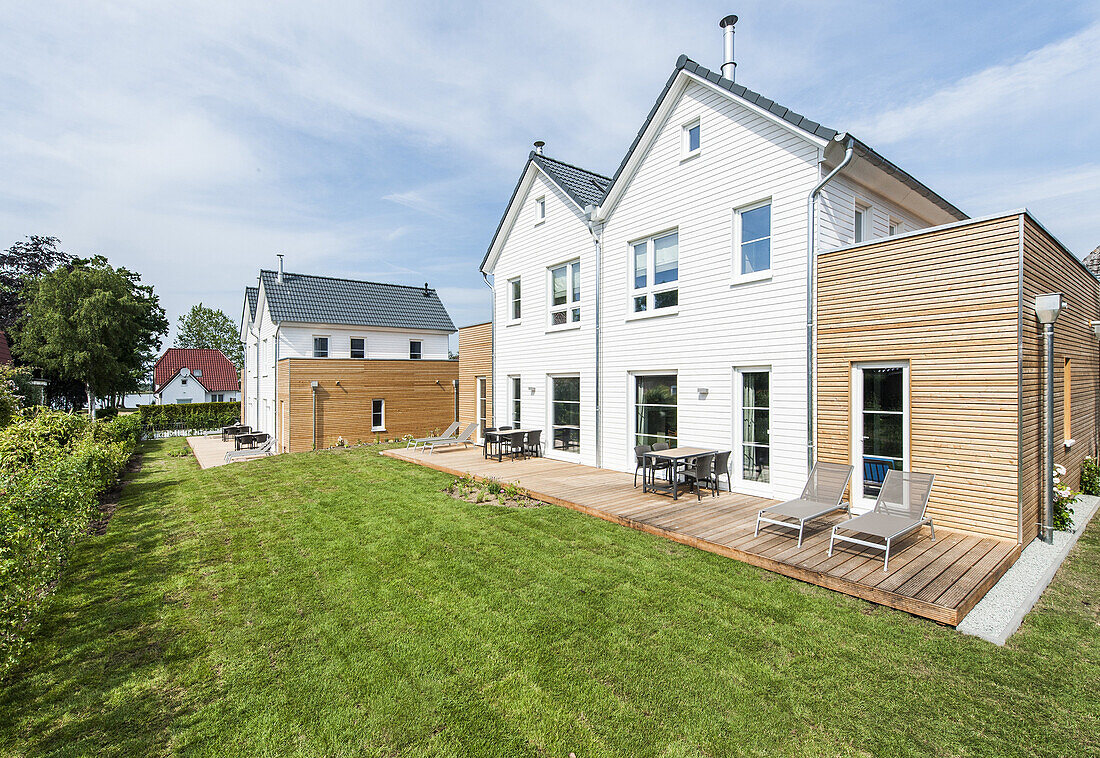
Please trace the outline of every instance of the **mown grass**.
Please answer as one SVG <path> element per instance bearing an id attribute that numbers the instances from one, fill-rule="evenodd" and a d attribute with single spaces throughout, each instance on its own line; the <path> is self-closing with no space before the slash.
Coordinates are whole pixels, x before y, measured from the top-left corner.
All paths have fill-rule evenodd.
<path id="1" fill-rule="evenodd" d="M 300 453 L 200 472 L 179 439 L 146 444 L 143 469 L 131 480 L 107 533 L 81 543 L 31 651 L 0 692 L 0 753 L 7 755 L 200 755 L 593 756 L 850 755 L 1100 755 L 1100 634 L 1098 628 L 1100 529 L 1093 525 L 1023 628 L 1004 648 L 892 611 L 555 507 L 512 509 L 457 501 L 442 493 L 446 476 L 362 450 Z"/>

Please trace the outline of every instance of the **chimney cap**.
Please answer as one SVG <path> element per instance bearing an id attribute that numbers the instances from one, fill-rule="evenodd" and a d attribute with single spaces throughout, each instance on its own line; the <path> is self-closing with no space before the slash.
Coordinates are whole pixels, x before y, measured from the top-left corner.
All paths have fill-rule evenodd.
<path id="1" fill-rule="evenodd" d="M 545 142 L 541 140 L 537 140 L 533 143 L 536 154 L 542 155 L 543 151 L 543 147 L 545 146 Z"/>
<path id="2" fill-rule="evenodd" d="M 738 21 L 738 17 L 734 14 L 730 14 L 719 21 L 719 26 L 722 28 L 735 25 Z"/>

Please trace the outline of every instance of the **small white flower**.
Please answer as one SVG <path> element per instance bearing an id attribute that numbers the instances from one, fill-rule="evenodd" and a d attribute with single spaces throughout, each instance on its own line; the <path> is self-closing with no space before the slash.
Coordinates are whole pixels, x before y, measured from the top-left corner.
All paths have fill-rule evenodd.
<path id="1" fill-rule="evenodd" d="M 1055 464 L 1054 469 L 1058 476 L 1064 476 L 1067 472 L 1066 468 L 1059 464 Z"/>

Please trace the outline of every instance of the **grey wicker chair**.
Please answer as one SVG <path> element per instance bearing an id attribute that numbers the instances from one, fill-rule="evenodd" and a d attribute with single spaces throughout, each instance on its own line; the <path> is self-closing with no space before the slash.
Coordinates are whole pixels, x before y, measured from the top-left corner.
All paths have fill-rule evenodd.
<path id="1" fill-rule="evenodd" d="M 717 496 L 717 480 L 714 467 L 715 454 L 711 453 L 697 456 L 693 462 L 682 471 L 687 482 L 691 484 L 701 502 L 701 492 L 704 487 L 710 487 L 713 496 Z"/>
<path id="2" fill-rule="evenodd" d="M 651 447 L 648 445 L 637 445 L 634 449 L 636 464 L 634 475 L 634 487 L 637 488 L 637 477 L 639 469 L 643 471 L 643 484 L 644 482 L 644 473 L 646 466 L 645 454 L 651 451 Z"/>

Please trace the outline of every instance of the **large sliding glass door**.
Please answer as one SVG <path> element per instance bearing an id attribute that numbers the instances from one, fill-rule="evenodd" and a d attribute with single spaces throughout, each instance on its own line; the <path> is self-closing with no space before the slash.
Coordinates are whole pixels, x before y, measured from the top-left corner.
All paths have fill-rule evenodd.
<path id="1" fill-rule="evenodd" d="M 853 484 L 853 504 L 864 509 L 870 508 L 878 495 L 887 472 L 891 470 L 905 470 L 909 468 L 908 432 L 909 426 L 908 363 L 882 363 L 878 364 L 857 364 L 853 366 L 852 459 L 856 469 Z"/>
<path id="2" fill-rule="evenodd" d="M 635 445 L 652 445 L 659 442 L 667 443 L 671 447 L 677 447 L 677 377 L 673 375 L 640 375 L 635 377 Z"/>

